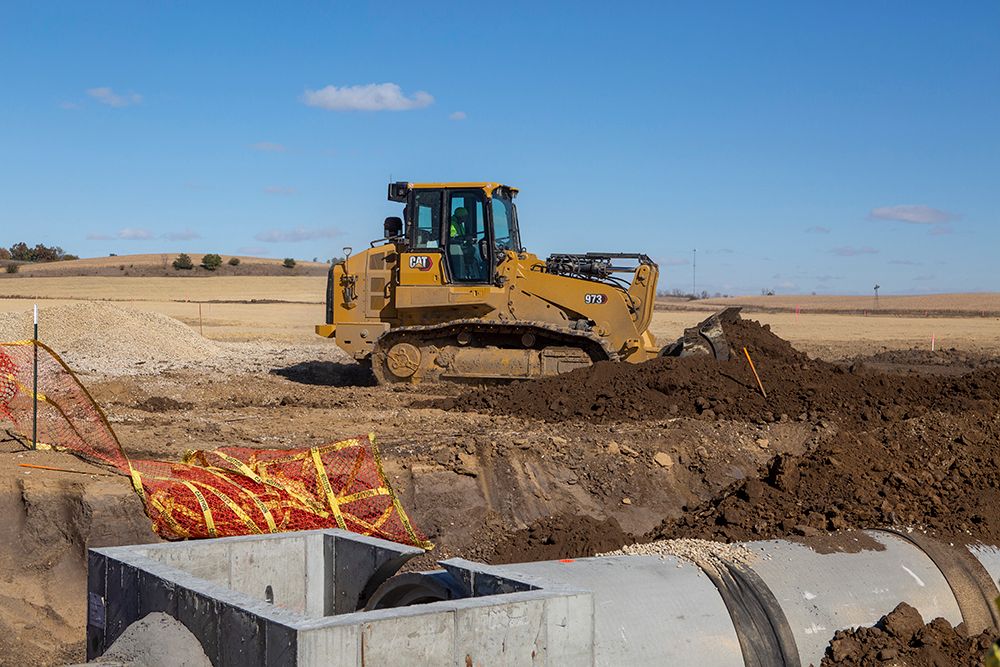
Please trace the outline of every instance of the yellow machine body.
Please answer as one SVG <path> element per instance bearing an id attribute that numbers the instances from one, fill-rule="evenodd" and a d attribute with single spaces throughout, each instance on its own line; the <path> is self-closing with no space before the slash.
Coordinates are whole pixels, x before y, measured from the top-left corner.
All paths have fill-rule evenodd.
<path id="1" fill-rule="evenodd" d="M 639 362 L 655 357 L 661 351 L 650 331 L 659 269 L 646 255 L 606 253 L 550 256 L 545 261 L 521 248 L 513 199 L 517 190 L 495 183 L 390 183 L 390 200 L 405 203 L 404 219 L 386 219 L 386 238 L 332 266 L 328 278 L 326 323 L 316 326 L 316 334 L 331 339 L 357 360 L 370 360 L 379 382 L 520 379 L 564 372 L 605 359 Z M 631 274 L 626 281 L 612 274 Z M 629 266 L 613 265 L 624 260 Z"/>

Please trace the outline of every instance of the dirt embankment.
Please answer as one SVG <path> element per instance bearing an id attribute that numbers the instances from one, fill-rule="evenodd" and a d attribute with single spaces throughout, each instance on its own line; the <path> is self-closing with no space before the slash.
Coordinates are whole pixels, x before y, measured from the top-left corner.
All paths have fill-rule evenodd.
<path id="1" fill-rule="evenodd" d="M 85 652 L 86 600 L 86 549 L 96 547 L 157 541 L 141 503 L 126 479 L 85 463 L 69 455 L 55 452 L 17 452 L 9 441 L 1 443 L 0 458 L 0 512 L 4 518 L 0 525 L 0 586 L 0 665 L 39 665 L 64 664 L 82 660 Z M 86 474 L 22 468 L 18 462 L 77 470 Z"/>
<path id="2" fill-rule="evenodd" d="M 1000 520 L 993 508 L 1000 506 L 1000 488 L 995 471 L 1000 469 L 1000 373 L 991 361 L 951 359 L 976 369 L 961 375 L 884 373 L 860 361 L 847 367 L 810 359 L 757 323 L 743 320 L 725 329 L 734 351 L 747 347 L 756 361 L 769 396 L 765 399 L 757 389 L 745 357 L 720 364 L 706 357 L 659 359 L 639 365 L 601 364 L 563 376 L 478 391 L 436 401 L 441 408 L 521 415 L 561 423 L 588 421 L 623 423 L 677 416 L 696 416 L 711 422 L 800 423 L 816 434 L 806 451 L 776 455 L 756 473 L 729 485 L 711 498 L 683 507 L 680 517 L 669 517 L 643 540 L 690 537 L 732 541 L 812 534 L 840 529 L 914 525 L 946 540 L 1000 542 Z M 527 553 L 531 553 L 531 534 L 520 534 Z M 557 540 L 572 547 L 573 538 Z M 905 362 L 905 355 L 898 355 L 894 363 Z M 911 360 L 926 366 L 927 358 Z"/>

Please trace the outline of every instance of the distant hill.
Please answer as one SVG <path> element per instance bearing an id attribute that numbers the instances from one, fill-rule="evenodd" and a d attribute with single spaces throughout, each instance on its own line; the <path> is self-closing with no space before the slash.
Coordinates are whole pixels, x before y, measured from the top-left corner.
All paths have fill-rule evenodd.
<path id="1" fill-rule="evenodd" d="M 43 263 L 19 263 L 18 273 L 10 274 L 0 271 L 0 280 L 28 277 L 103 276 L 135 276 L 140 277 L 163 276 L 174 276 L 179 277 L 223 275 L 234 276 L 299 276 L 324 275 L 330 266 L 324 262 L 298 261 L 293 269 L 283 267 L 283 259 L 227 255 L 222 255 L 223 265 L 214 271 L 208 271 L 200 266 L 204 254 L 188 253 L 195 266 L 189 270 L 178 270 L 173 268 L 172 263 L 181 253 L 165 253 L 161 254 L 143 254 L 112 256 Z M 237 266 L 231 266 L 228 262 L 233 256 L 241 260 Z"/>

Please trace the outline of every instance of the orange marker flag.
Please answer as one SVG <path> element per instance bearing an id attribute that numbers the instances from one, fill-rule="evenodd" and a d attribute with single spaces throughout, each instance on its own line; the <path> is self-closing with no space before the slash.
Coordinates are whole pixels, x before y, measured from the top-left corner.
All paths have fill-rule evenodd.
<path id="1" fill-rule="evenodd" d="M 743 350 L 750 365 L 751 369 L 764 398 L 768 398 L 766 392 L 762 385 L 762 384 L 753 362 L 746 347 L 744 345 Z"/>

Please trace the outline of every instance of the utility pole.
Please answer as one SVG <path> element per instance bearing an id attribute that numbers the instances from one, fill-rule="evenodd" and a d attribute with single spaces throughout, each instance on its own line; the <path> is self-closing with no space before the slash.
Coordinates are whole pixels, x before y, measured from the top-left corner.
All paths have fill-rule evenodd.
<path id="1" fill-rule="evenodd" d="M 696 249 L 693 249 L 692 272 L 692 297 L 697 298 L 696 283 Z"/>

